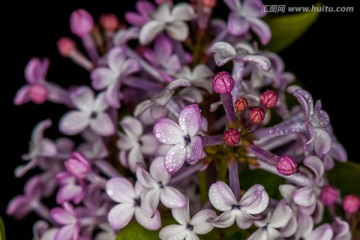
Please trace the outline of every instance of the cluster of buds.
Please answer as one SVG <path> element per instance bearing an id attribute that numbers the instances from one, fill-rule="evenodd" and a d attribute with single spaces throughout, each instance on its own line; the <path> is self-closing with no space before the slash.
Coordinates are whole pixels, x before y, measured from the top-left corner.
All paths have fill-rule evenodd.
<path id="1" fill-rule="evenodd" d="M 125 19 L 132 27 L 125 27 L 114 14 L 101 15 L 98 25 L 87 11 L 79 9 L 70 16 L 70 29 L 81 40 L 87 53 L 82 53 L 71 38 L 63 37 L 56 44 L 61 55 L 72 60 L 89 73 L 88 85 L 65 88 L 46 80 L 49 60 L 31 59 L 25 71 L 27 85 L 18 90 L 14 103 L 20 105 L 30 101 L 40 105 L 48 101 L 64 105 L 70 109 L 59 121 L 59 131 L 67 136 L 52 140 L 45 137 L 45 130 L 51 127 L 52 120 L 41 121 L 33 131 L 30 152 L 22 156 L 27 163 L 14 170 L 17 178 L 29 173 L 36 167 L 41 173 L 31 177 L 25 186 L 23 195 L 16 196 L 8 205 L 7 213 L 21 219 L 33 210 L 42 219 L 34 224 L 35 239 L 75 240 L 80 239 L 112 240 L 135 221 L 144 228 L 158 232 L 160 239 L 198 239 L 198 235 L 213 233 L 217 240 L 225 236 L 224 228 L 229 228 L 234 224 L 252 239 L 299 239 L 346 240 L 351 238 L 349 224 L 356 224 L 360 203 L 358 195 L 343 196 L 324 173 L 334 167 L 334 160 L 346 161 L 346 152 L 333 134 L 328 115 L 306 90 L 292 84 L 291 74 L 285 72 L 281 58 L 274 53 L 253 49 L 255 38 L 265 46 L 271 38 L 271 31 L 263 19 L 262 4 L 256 0 L 223 0 L 230 10 L 228 22 L 211 19 L 217 0 L 201 0 L 175 4 L 170 0 L 159 0 L 154 4 L 145 0 L 138 0 L 136 4 L 136 11 L 125 13 Z M 272 187 L 279 190 L 280 195 L 270 194 L 274 190 L 266 187 L 276 174 L 282 183 Z M 57 206 L 45 206 L 42 200 L 50 196 L 56 197 Z M 324 205 L 333 218 L 331 226 L 323 219 Z M 248 179 L 243 174 L 256 172 L 264 177 Z M 299 101 L 295 107 L 288 106 L 287 101 L 289 96 Z M 178 224 L 166 225 L 164 219 L 174 217 Z M 219 71 L 225 64 L 231 71 Z M 256 183 L 239 185 L 251 180 Z M 343 212 L 347 220 L 340 219 Z"/>

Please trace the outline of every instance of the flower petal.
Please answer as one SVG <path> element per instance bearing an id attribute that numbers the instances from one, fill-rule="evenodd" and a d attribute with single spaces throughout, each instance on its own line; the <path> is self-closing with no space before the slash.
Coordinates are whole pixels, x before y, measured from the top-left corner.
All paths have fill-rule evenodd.
<path id="1" fill-rule="evenodd" d="M 139 40 L 142 45 L 145 45 L 151 42 L 159 33 L 165 29 L 165 24 L 164 22 L 153 20 L 155 21 L 151 21 L 145 24 L 141 29 L 139 37 Z"/>
<path id="2" fill-rule="evenodd" d="M 162 203 L 168 208 L 177 208 L 184 207 L 186 204 L 188 200 L 187 199 L 183 194 L 176 189 L 172 187 L 168 186 L 165 186 L 163 190 L 161 192 L 160 198 Z"/>
<path id="3" fill-rule="evenodd" d="M 332 230 L 330 225 L 328 224 L 324 224 L 318 227 L 313 231 L 306 237 L 306 240 L 331 240 L 333 235 L 333 230 Z"/>
<path id="4" fill-rule="evenodd" d="M 50 213 L 51 217 L 58 223 L 62 225 L 74 224 L 77 221 L 75 217 L 63 209 L 61 208 L 55 208 L 50 211 Z"/>
<path id="5" fill-rule="evenodd" d="M 165 27 L 167 34 L 173 38 L 174 39 L 180 41 L 185 41 L 189 34 L 189 29 L 187 25 L 183 22 L 174 22 L 169 25 L 166 25 Z"/>
<path id="6" fill-rule="evenodd" d="M 145 228 L 151 230 L 156 230 L 160 228 L 161 226 L 161 220 L 160 216 L 159 211 L 154 211 L 156 212 L 152 215 L 154 216 L 150 216 L 148 212 L 140 208 L 137 208 L 135 211 L 135 217 L 139 224 L 140 224 Z"/>
<path id="7" fill-rule="evenodd" d="M 220 66 L 221 66 L 232 60 L 235 56 L 236 58 L 236 51 L 234 47 L 228 43 L 224 42 L 216 42 L 210 49 L 210 50 L 214 55 L 214 59 L 217 65 Z"/>
<path id="8" fill-rule="evenodd" d="M 67 225 L 63 227 L 56 233 L 55 238 L 54 240 L 72 240 L 77 238 L 74 238 L 74 234 L 76 236 L 78 236 L 79 232 L 77 232 L 81 229 L 75 229 L 77 228 L 76 225 Z"/>
<path id="9" fill-rule="evenodd" d="M 100 67 L 95 69 L 94 69 L 91 74 L 92 84 L 93 88 L 97 90 L 99 90 L 103 89 L 107 87 L 115 81 L 116 81 L 116 74 L 109 69 L 108 68 Z"/>
<path id="10" fill-rule="evenodd" d="M 224 183 L 225 182 L 217 181 L 216 183 L 212 184 L 209 190 L 209 199 L 212 204 L 217 210 L 222 211 L 230 211 L 232 208 L 232 206 L 238 204 L 238 203 L 233 193 L 229 187 L 229 186 Z"/>
<path id="11" fill-rule="evenodd" d="M 28 85 L 26 85 L 22 87 L 17 91 L 14 101 L 15 106 L 16 105 L 20 105 L 25 103 L 29 101 L 30 100 L 29 93 L 30 89 Z"/>
<path id="12" fill-rule="evenodd" d="M 201 115 L 199 107 L 197 104 L 192 104 L 182 109 L 182 110 L 179 115 L 179 125 L 182 130 L 191 137 L 195 136 L 199 131 L 201 127 Z"/>
<path id="13" fill-rule="evenodd" d="M 237 36 L 241 35 L 245 33 L 249 30 L 249 26 L 250 26 L 248 22 L 244 17 L 240 17 L 240 16 L 233 12 L 231 12 L 228 19 L 228 26 L 227 24 L 228 32 L 231 34 Z"/>
<path id="14" fill-rule="evenodd" d="M 74 91 L 71 95 L 71 100 L 72 98 L 73 103 L 76 107 L 82 111 L 87 112 L 91 112 L 92 108 L 92 107 L 94 104 L 94 93 L 89 87 L 85 86 L 81 87 L 80 87 Z"/>
<path id="15" fill-rule="evenodd" d="M 311 216 L 308 216 L 300 214 L 299 213 L 297 230 L 295 234 L 295 239 L 299 239 L 302 237 L 309 235 L 309 232 L 310 234 L 312 230 L 314 225 L 313 222 L 313 220 Z"/>
<path id="16" fill-rule="evenodd" d="M 136 170 L 136 175 L 137 179 L 144 187 L 149 188 L 157 188 L 158 186 L 157 182 L 156 182 L 150 174 L 142 168 L 140 167 L 139 166 Z"/>
<path id="17" fill-rule="evenodd" d="M 293 185 L 289 184 L 283 184 L 279 186 L 279 189 L 280 193 L 287 203 L 290 204 L 293 202 L 293 197 L 294 193 L 299 189 Z"/>
<path id="18" fill-rule="evenodd" d="M 143 128 L 141 122 L 137 119 L 129 116 L 125 116 L 121 121 L 120 124 L 124 131 L 125 131 L 126 135 L 133 138 L 137 138 L 141 136 L 143 132 Z"/>
<path id="19" fill-rule="evenodd" d="M 316 200 L 316 197 L 313 191 L 313 187 L 305 187 L 298 190 L 294 193 L 294 202 L 300 206 L 309 207 L 315 204 Z"/>
<path id="20" fill-rule="evenodd" d="M 291 209 L 286 203 L 284 200 L 282 201 L 280 201 L 280 202 L 275 209 L 271 217 L 271 219 L 269 225 L 270 226 L 274 228 L 281 228 L 286 226 L 291 218 L 293 213 Z"/>
<path id="21" fill-rule="evenodd" d="M 198 136 L 196 136 L 191 139 L 191 143 L 186 147 L 186 160 L 189 164 L 193 164 L 197 162 L 202 157 L 203 149 L 202 139 Z"/>
<path id="22" fill-rule="evenodd" d="M 207 221 L 211 222 L 214 227 L 221 228 L 225 228 L 229 227 L 233 225 L 235 221 L 235 212 L 230 210 L 223 213 L 218 217 L 213 220 L 209 220 Z"/>
<path id="23" fill-rule="evenodd" d="M 175 240 L 184 240 L 187 234 L 187 232 L 185 226 L 172 224 L 161 229 L 159 236 L 161 240 L 166 240 L 170 239 Z"/>
<path id="24" fill-rule="evenodd" d="M 241 211 L 235 210 L 237 211 L 233 211 L 237 214 L 235 216 L 237 226 L 242 229 L 246 229 L 250 227 L 253 223 L 253 217 L 246 212 L 245 211 Z"/>
<path id="25" fill-rule="evenodd" d="M 158 188 L 154 188 L 150 190 L 144 195 L 142 206 L 149 214 L 154 213 L 157 209 L 160 199 L 161 190 Z"/>
<path id="26" fill-rule="evenodd" d="M 241 208 L 245 211 L 250 214 L 258 214 L 262 212 L 267 208 L 269 201 L 269 197 L 267 193 L 262 185 L 257 184 L 257 185 L 252 186 L 243 196 L 240 201 Z"/>
<path id="27" fill-rule="evenodd" d="M 156 58 L 158 58 L 159 62 L 162 63 L 167 63 L 164 61 L 167 61 L 171 56 L 173 49 L 173 48 L 170 41 L 164 36 L 159 36 L 156 40 L 154 46 L 154 50 L 156 54 Z"/>
<path id="28" fill-rule="evenodd" d="M 29 199 L 25 197 L 20 195 L 21 196 L 17 196 L 12 199 L 7 207 L 6 212 L 6 214 L 13 216 L 17 219 L 20 219 L 26 216 L 32 209 L 29 203 Z"/>
<path id="29" fill-rule="evenodd" d="M 254 31 L 259 38 L 262 44 L 264 45 L 268 44 L 271 38 L 271 31 L 269 27 L 263 20 L 256 18 L 252 18 L 250 19 L 249 20 L 251 29 Z"/>
<path id="30" fill-rule="evenodd" d="M 98 113 L 97 117 L 96 118 L 91 120 L 90 123 L 91 128 L 93 131 L 101 136 L 109 136 L 114 134 L 115 132 L 115 128 L 112 121 L 108 115 L 109 114 L 103 113 Z"/>
<path id="31" fill-rule="evenodd" d="M 66 134 L 69 135 L 74 135 L 79 133 L 83 131 L 89 125 L 90 121 L 88 114 L 78 111 L 71 111 L 64 115 L 60 121 L 60 125 L 59 127 L 61 132 Z"/>
<path id="32" fill-rule="evenodd" d="M 191 225 L 193 225 L 193 232 L 195 232 L 197 234 L 206 234 L 210 232 L 214 227 L 212 224 L 207 222 L 208 219 L 211 218 L 213 219 L 217 217 L 216 213 L 213 210 L 209 209 L 204 209 L 195 214 L 192 218 L 190 222 Z"/>
<path id="33" fill-rule="evenodd" d="M 188 21 L 194 18 L 195 17 L 195 13 L 193 7 L 190 5 L 186 3 L 182 3 L 175 5 L 175 6 L 172 11 L 171 15 L 172 15 L 174 21 Z"/>
<path id="34" fill-rule="evenodd" d="M 172 214 L 175 220 L 182 225 L 186 225 L 185 226 L 190 222 L 189 207 L 189 202 L 187 201 L 186 205 L 184 207 L 178 208 L 173 208 L 172 210 Z"/>
<path id="35" fill-rule="evenodd" d="M 324 173 L 324 165 L 323 163 L 318 157 L 314 156 L 309 156 L 304 159 L 304 165 L 308 167 L 312 170 L 315 175 L 316 179 L 318 179 L 322 177 Z"/>
<path id="36" fill-rule="evenodd" d="M 131 204 L 133 203 L 133 200 L 136 196 L 134 188 L 130 182 L 125 178 L 121 177 L 116 177 L 118 178 L 112 178 L 106 182 L 106 191 L 109 197 L 115 201 L 121 203 L 119 202 L 123 203 L 125 202 Z"/>
<path id="37" fill-rule="evenodd" d="M 321 157 L 325 154 L 330 151 L 332 145 L 332 141 L 330 135 L 324 130 L 319 128 L 315 128 L 315 134 L 314 145 L 317 156 Z"/>
<path id="38" fill-rule="evenodd" d="M 129 167 L 132 172 L 136 172 L 138 165 L 143 165 L 144 163 L 144 157 L 139 148 L 140 147 L 135 147 L 130 150 L 128 158 L 128 163 Z"/>
<path id="39" fill-rule="evenodd" d="M 285 225 L 285 227 L 281 229 L 281 234 L 285 237 L 289 237 L 291 236 L 296 232 L 297 228 L 297 218 L 296 216 L 292 216 L 289 222 L 288 223 L 286 227 Z"/>
<path id="40" fill-rule="evenodd" d="M 153 134 L 146 134 L 141 137 L 140 136 L 140 140 L 142 144 L 140 147 L 141 152 L 145 154 L 146 155 L 151 155 L 155 153 L 157 149 L 158 145 L 158 143 Z"/>
<path id="41" fill-rule="evenodd" d="M 118 230 L 126 226 L 130 221 L 134 214 L 135 210 L 132 204 L 128 203 L 123 203 L 115 205 L 109 212 L 108 215 L 108 220 L 111 227 Z"/>
<path id="42" fill-rule="evenodd" d="M 156 121 L 153 128 L 153 132 L 156 139 L 160 142 L 166 144 L 177 144 L 183 142 L 183 136 L 184 134 L 178 124 L 171 120 L 166 118 L 161 118 Z"/>

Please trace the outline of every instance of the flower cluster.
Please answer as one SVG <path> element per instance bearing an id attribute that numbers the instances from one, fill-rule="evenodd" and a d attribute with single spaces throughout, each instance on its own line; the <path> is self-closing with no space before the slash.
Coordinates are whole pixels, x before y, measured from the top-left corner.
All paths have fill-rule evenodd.
<path id="1" fill-rule="evenodd" d="M 97 26 L 90 13 L 82 9 L 74 11 L 70 19 L 70 29 L 83 43 L 86 54 L 80 52 L 71 38 L 65 37 L 58 41 L 59 52 L 89 72 L 88 86 L 77 86 L 66 89 L 47 81 L 48 59 L 31 59 L 25 70 L 27 84 L 17 92 L 14 103 L 20 105 L 29 102 L 42 104 L 48 101 L 64 105 L 70 109 L 60 120 L 58 127 L 63 136 L 55 140 L 45 138 L 45 130 L 53 126 L 50 119 L 42 121 L 33 130 L 29 152 L 21 157 L 26 163 L 15 170 L 16 177 L 29 176 L 34 168 L 41 169 L 27 181 L 23 194 L 15 197 L 7 206 L 7 214 L 21 219 L 33 210 L 42 219 L 34 224 L 34 239 L 76 240 L 81 239 L 111 240 L 116 238 L 117 234 L 136 222 L 148 230 L 159 230 L 160 239 L 190 240 L 211 232 L 213 239 L 223 239 L 228 232 L 239 230 L 249 239 L 288 239 L 345 240 L 351 238 L 350 224 L 359 210 L 360 200 L 356 195 L 341 196 L 341 192 L 328 181 L 326 172 L 334 167 L 334 160 L 345 162 L 347 158 L 346 152 L 333 133 L 328 114 L 322 108 L 320 101 L 314 101 L 310 93 L 293 83 L 293 75 L 284 71 L 284 63 L 275 53 L 257 49 L 256 38 L 264 46 L 271 40 L 271 30 L 263 20 L 262 3 L 258 0 L 224 0 L 230 11 L 228 21 L 210 18 L 217 0 L 199 0 L 175 4 L 170 0 L 157 0 L 156 4 L 143 0 L 136 1 L 136 12 L 127 12 L 125 17 L 129 27 L 119 21 L 115 15 L 102 15 Z M 275 190 L 281 194 L 270 194 L 275 189 L 267 189 L 266 183 L 255 178 L 250 186 L 244 173 L 260 172 L 270 180 L 276 174 L 282 183 Z M 325 207 L 333 219 L 329 224 L 323 221 Z M 56 204 L 49 206 L 42 200 L 55 196 Z M 296 105 L 287 103 L 290 98 L 297 101 Z M 345 213 L 346 221 L 340 217 Z"/>

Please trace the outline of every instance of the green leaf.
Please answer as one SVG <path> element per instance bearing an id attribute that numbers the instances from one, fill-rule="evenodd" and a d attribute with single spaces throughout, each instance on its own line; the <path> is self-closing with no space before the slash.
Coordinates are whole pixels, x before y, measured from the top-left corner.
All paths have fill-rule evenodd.
<path id="1" fill-rule="evenodd" d="M 330 184 L 334 185 L 341 190 L 342 195 L 353 194 L 355 194 L 360 195 L 360 189 L 359 185 L 360 181 L 360 164 L 350 161 L 349 161 L 345 163 L 336 162 L 335 166 L 332 170 L 328 172 L 328 177 Z"/>
<path id="2" fill-rule="evenodd" d="M 310 12 L 306 12 L 293 14 L 284 15 L 273 17 L 268 18 L 267 22 L 272 32 L 272 38 L 270 42 L 266 47 L 266 49 L 275 52 L 279 52 L 291 45 L 294 42 L 308 30 L 316 20 L 320 12 L 314 11 Z M 322 3 L 318 3 L 314 6 L 321 7 Z"/>
<path id="3" fill-rule="evenodd" d="M 0 218 L 0 240 L 6 240 L 5 229 L 4 223 L 1 217 Z"/>

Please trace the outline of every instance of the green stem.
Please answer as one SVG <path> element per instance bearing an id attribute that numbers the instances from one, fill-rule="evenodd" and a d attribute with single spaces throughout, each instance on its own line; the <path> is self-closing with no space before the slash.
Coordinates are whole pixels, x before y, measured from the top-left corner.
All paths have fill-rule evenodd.
<path id="1" fill-rule="evenodd" d="M 199 185 L 200 195 L 201 203 L 204 204 L 205 204 L 208 199 L 208 193 L 207 180 L 206 173 L 203 171 L 199 171 L 198 173 Z"/>

